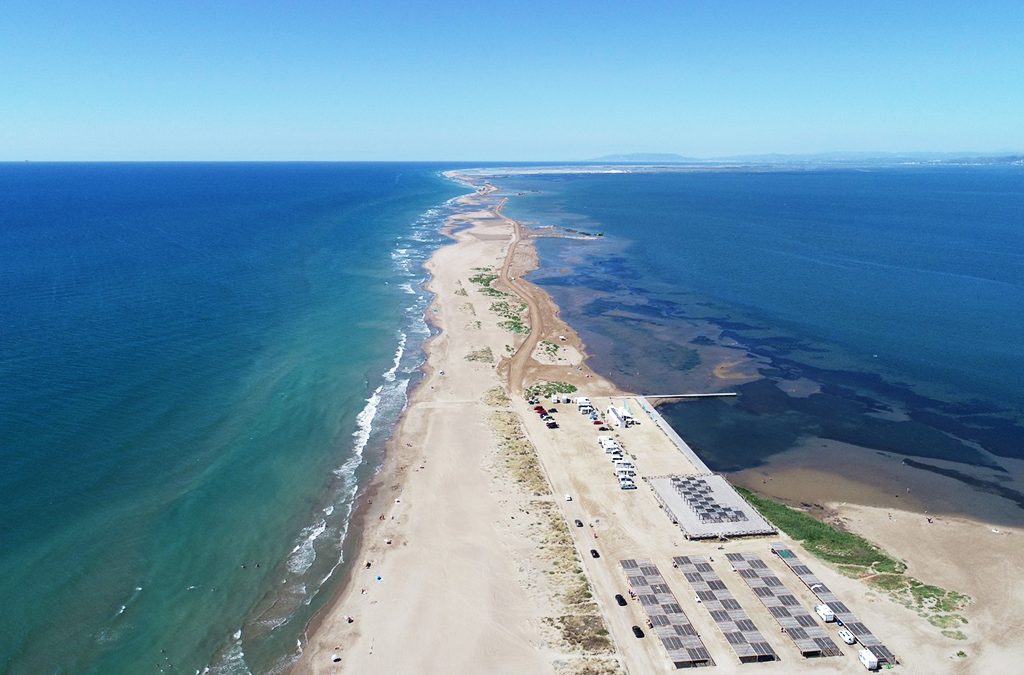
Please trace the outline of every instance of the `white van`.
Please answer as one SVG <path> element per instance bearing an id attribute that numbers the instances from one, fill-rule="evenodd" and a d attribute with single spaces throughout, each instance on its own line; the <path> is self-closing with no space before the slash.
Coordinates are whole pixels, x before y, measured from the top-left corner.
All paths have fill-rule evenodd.
<path id="1" fill-rule="evenodd" d="M 835 621 L 835 614 L 827 604 L 820 604 L 815 607 L 815 611 L 823 621 L 827 623 Z"/>

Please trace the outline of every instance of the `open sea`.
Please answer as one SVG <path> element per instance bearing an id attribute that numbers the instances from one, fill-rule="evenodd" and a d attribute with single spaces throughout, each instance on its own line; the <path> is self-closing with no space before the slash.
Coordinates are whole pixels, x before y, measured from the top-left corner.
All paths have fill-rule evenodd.
<path id="1" fill-rule="evenodd" d="M 423 261 L 442 240 L 438 232 L 455 196 L 466 191 L 438 174 L 449 166 L 411 164 L 50 164 L 0 164 L 0 599 L 0 672 L 11 674 L 282 673 L 296 655 L 304 626 L 338 581 L 353 493 L 379 465 L 381 448 L 417 376 L 426 326 Z"/>
<path id="2" fill-rule="evenodd" d="M 1024 459 L 1024 349 L 1024 165 L 795 170 L 711 170 L 530 175 L 496 172 L 493 181 L 511 197 L 504 213 L 559 236 L 538 238 L 540 268 L 529 277 L 549 291 L 587 344 L 596 370 L 627 390 L 651 394 L 734 391 L 740 396 L 664 405 L 661 411 L 714 470 L 729 472 L 755 467 L 809 439 L 825 439 L 902 457 L 905 465 L 950 477 L 1020 507 L 1013 521 L 1024 522 L 1024 492 L 1011 484 Z M 956 512 L 960 505 L 947 503 L 936 506 Z M 581 241 L 578 232 L 603 235 Z"/>

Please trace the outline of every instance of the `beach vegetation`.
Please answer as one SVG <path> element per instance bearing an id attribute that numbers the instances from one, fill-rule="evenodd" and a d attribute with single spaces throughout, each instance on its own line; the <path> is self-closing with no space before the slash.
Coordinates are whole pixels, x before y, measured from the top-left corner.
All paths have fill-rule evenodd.
<path id="1" fill-rule="evenodd" d="M 483 348 L 469 352 L 465 357 L 467 361 L 493 364 L 495 360 L 494 356 L 490 347 L 483 347 Z"/>
<path id="2" fill-rule="evenodd" d="M 966 640 L 967 638 L 966 634 L 961 631 L 957 630 L 944 630 L 940 633 L 945 637 L 956 640 Z M 964 657 L 966 657 L 966 653 L 964 653 Z"/>
<path id="3" fill-rule="evenodd" d="M 497 386 L 486 391 L 482 397 L 483 402 L 488 405 L 496 407 L 504 407 L 509 405 L 511 400 L 503 387 Z"/>
<path id="4" fill-rule="evenodd" d="M 561 675 L 622 675 L 624 672 L 618 662 L 614 658 L 585 657 L 556 663 L 556 674 Z"/>
<path id="5" fill-rule="evenodd" d="M 960 658 L 966 658 L 967 656 L 966 652 L 962 650 L 958 650 L 960 651 L 957 651 L 956 656 Z"/>
<path id="6" fill-rule="evenodd" d="M 559 381 L 544 381 L 536 383 L 528 388 L 526 392 L 529 397 L 537 396 L 550 397 L 556 393 L 560 393 L 565 394 L 577 392 L 577 387 L 570 383 Z"/>
<path id="7" fill-rule="evenodd" d="M 489 309 L 503 319 L 498 325 L 502 328 L 518 334 L 522 334 L 529 333 L 530 327 L 524 320 L 524 315 L 528 307 L 525 303 L 517 303 L 513 304 L 506 301 L 492 302 Z"/>
<path id="8" fill-rule="evenodd" d="M 498 323 L 499 327 L 514 333 L 521 334 L 526 334 L 530 332 L 530 328 L 518 319 L 512 319 L 510 320 L 502 321 Z"/>
<path id="9" fill-rule="evenodd" d="M 547 354 L 550 358 L 554 359 L 558 358 L 560 347 L 558 344 L 550 341 L 545 340 L 540 343 L 543 353 Z"/>
<path id="10" fill-rule="evenodd" d="M 481 271 L 469 278 L 470 282 L 477 285 L 482 294 L 492 297 L 506 297 L 509 295 L 492 287 L 491 283 L 498 278 L 498 275 L 492 272 L 488 269 L 485 271 Z"/>
<path id="11" fill-rule="evenodd" d="M 744 488 L 736 487 L 737 491 L 774 525 L 802 543 L 807 550 L 821 558 L 838 565 L 851 565 L 863 568 L 870 568 L 878 572 L 902 573 L 906 568 L 905 564 L 893 558 L 860 536 L 825 523 L 805 512 L 790 507 L 780 502 L 764 497 Z"/>
<path id="12" fill-rule="evenodd" d="M 924 583 L 906 573 L 906 564 L 896 559 L 862 537 L 822 521 L 805 512 L 737 486 L 738 492 L 774 525 L 801 543 L 811 554 L 836 565 L 843 574 L 861 580 L 873 588 L 885 592 L 896 602 L 914 611 L 933 625 L 943 630 L 943 636 L 952 631 L 962 636 L 963 632 L 952 630 L 968 623 L 965 618 L 956 613 L 966 607 L 972 600 L 968 595 Z"/>
<path id="13" fill-rule="evenodd" d="M 498 437 L 502 457 L 509 476 L 525 491 L 535 496 L 551 495 L 550 488 L 538 462 L 535 449 L 523 431 L 518 415 L 509 411 L 496 411 L 491 416 L 490 420 L 492 428 Z"/>
<path id="14" fill-rule="evenodd" d="M 612 645 L 608 631 L 600 614 L 594 613 L 592 614 L 568 614 L 555 617 L 546 617 L 545 621 L 558 630 L 563 641 L 573 648 L 590 653 L 612 652 Z"/>

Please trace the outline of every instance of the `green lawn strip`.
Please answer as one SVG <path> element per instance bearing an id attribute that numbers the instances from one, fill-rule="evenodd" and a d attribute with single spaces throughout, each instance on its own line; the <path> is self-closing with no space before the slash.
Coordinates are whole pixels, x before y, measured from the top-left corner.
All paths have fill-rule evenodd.
<path id="1" fill-rule="evenodd" d="M 840 530 L 821 521 L 808 514 L 776 501 L 768 499 L 738 486 L 737 491 L 773 524 L 804 545 L 810 552 L 823 559 L 839 565 L 855 565 L 881 572 L 902 573 L 906 566 L 880 550 L 875 546 L 858 535 Z"/>

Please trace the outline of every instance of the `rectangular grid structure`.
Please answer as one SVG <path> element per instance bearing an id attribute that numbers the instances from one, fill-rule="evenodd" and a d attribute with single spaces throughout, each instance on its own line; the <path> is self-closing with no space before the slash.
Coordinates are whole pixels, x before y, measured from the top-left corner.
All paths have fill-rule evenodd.
<path id="1" fill-rule="evenodd" d="M 696 539 L 773 534 L 778 532 L 757 511 L 740 496 L 723 476 L 716 474 L 702 474 L 681 476 L 671 475 L 644 478 L 651 487 L 656 497 L 672 520 L 679 525 L 688 539 Z"/>
<path id="2" fill-rule="evenodd" d="M 673 564 L 685 577 L 742 663 L 746 663 L 777 660 L 777 655 L 758 630 L 706 559 L 700 556 L 673 557 Z"/>
<path id="3" fill-rule="evenodd" d="M 769 569 L 762 559 L 753 554 L 731 553 L 725 555 L 732 565 L 788 636 L 796 645 L 804 657 L 835 656 L 842 655 L 842 651 L 798 600 Z"/>
<path id="4" fill-rule="evenodd" d="M 670 659 L 676 668 L 715 666 L 713 659 L 669 588 L 656 565 L 650 560 L 627 559 L 620 562 L 632 590 L 646 613 L 655 632 L 667 650 Z"/>
<path id="5" fill-rule="evenodd" d="M 880 665 L 896 665 L 898 661 L 893 653 L 881 643 L 838 597 L 824 584 L 813 573 L 795 554 L 789 547 L 780 542 L 772 542 L 771 547 L 772 552 L 779 556 L 817 598 L 822 603 L 828 605 L 842 625 L 854 635 L 862 647 L 870 651 L 878 660 Z"/>

